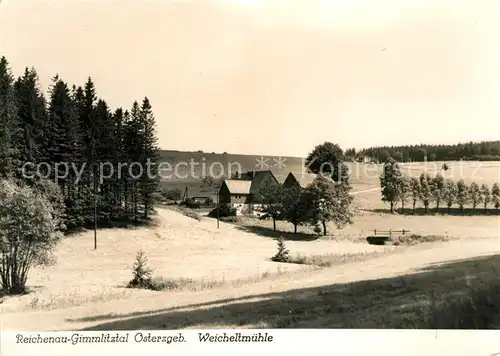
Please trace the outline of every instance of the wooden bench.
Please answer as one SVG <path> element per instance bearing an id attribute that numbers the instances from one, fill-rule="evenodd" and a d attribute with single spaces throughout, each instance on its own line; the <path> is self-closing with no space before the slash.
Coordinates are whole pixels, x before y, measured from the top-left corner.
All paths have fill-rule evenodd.
<path id="1" fill-rule="evenodd" d="M 374 229 L 374 235 L 372 236 L 368 236 L 366 240 L 369 244 L 378 245 L 385 245 L 386 242 L 392 238 L 393 234 L 400 234 L 404 235 L 411 231 L 405 229 L 401 230 L 378 230 Z"/>

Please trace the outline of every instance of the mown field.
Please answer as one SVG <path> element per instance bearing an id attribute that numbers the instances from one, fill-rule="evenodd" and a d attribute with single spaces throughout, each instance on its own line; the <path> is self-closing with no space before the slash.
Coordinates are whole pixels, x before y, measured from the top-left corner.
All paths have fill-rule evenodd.
<path id="1" fill-rule="evenodd" d="M 441 214 L 423 215 L 387 214 L 380 200 L 378 177 L 381 167 L 377 165 L 355 164 L 351 178 L 355 198 L 356 214 L 352 224 L 341 230 L 328 225 L 329 236 L 317 237 L 307 227 L 300 227 L 298 234 L 294 234 L 290 223 L 278 222 L 278 232 L 272 231 L 272 222 L 249 219 L 234 224 L 221 222 L 218 229 L 215 220 L 207 217 L 197 220 L 160 207 L 153 226 L 133 229 L 104 229 L 98 231 L 98 249 L 93 251 L 93 233 L 89 231 L 65 238 L 56 250 L 57 263 L 53 267 L 32 270 L 28 282 L 30 293 L 16 297 L 4 297 L 0 302 L 3 329 L 44 330 L 165 328 L 256 327 L 494 327 L 497 322 L 499 296 L 497 263 L 500 252 L 500 217 L 493 215 L 462 216 Z M 450 169 L 442 174 L 451 178 L 490 184 L 498 180 L 499 163 L 449 162 Z M 374 246 L 365 242 L 374 229 L 405 229 L 424 237 L 427 242 L 409 246 Z M 134 259 L 139 250 L 144 250 L 155 279 L 168 288 L 160 291 L 125 288 L 131 278 Z M 275 263 L 269 258 L 276 253 L 276 238 L 283 236 L 287 247 L 297 263 Z M 401 165 L 407 174 L 418 175 L 426 169 L 431 175 L 440 170 L 441 164 Z M 471 294 L 480 303 L 482 319 L 475 320 L 473 306 L 464 302 Z M 245 170 L 249 169 L 255 157 L 246 156 Z M 300 172 L 302 163 L 298 159 L 291 168 Z M 177 184 L 189 185 L 189 179 L 178 179 Z M 463 312 L 465 319 L 456 319 L 457 312 Z M 282 167 L 281 172 L 289 172 L 291 167 Z M 170 185 L 175 180 L 166 180 L 164 184 Z"/>
<path id="2" fill-rule="evenodd" d="M 278 180 L 283 180 L 291 172 L 299 174 L 305 171 L 305 158 L 291 157 L 243 155 L 176 151 L 162 151 L 160 161 L 166 163 L 161 185 L 166 189 L 179 188 L 183 193 L 187 186 L 189 196 L 205 196 L 216 197 L 216 187 L 202 187 L 201 180 L 203 176 L 212 176 L 216 178 L 227 176 L 235 172 L 246 172 L 251 170 L 270 169 Z M 487 184 L 491 187 L 495 182 L 500 182 L 500 162 L 490 162 L 468 161 L 456 162 L 428 162 L 400 163 L 401 170 L 406 176 L 417 177 L 424 172 L 432 176 L 439 174 L 456 181 L 463 179 L 467 183 Z M 382 171 L 383 165 L 348 162 L 346 164 L 350 172 L 350 180 L 355 196 L 355 205 L 361 209 L 367 210 L 386 209 L 385 205 L 381 202 L 379 178 Z M 448 171 L 442 169 L 444 163 L 448 165 Z M 267 164 L 260 165 L 261 161 Z"/>

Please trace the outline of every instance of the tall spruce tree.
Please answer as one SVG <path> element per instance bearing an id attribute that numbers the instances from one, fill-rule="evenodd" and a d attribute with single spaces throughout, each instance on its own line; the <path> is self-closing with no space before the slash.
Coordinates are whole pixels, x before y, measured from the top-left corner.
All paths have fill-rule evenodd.
<path id="1" fill-rule="evenodd" d="M 38 77 L 36 70 L 26 68 L 23 76 L 17 79 L 14 85 L 17 106 L 18 126 L 15 131 L 14 143 L 17 152 L 16 171 L 17 178 L 26 178 L 34 172 L 24 172 L 21 170 L 26 163 L 30 163 L 34 164 L 45 161 L 47 145 L 46 140 L 46 132 L 51 129 L 46 127 L 47 119 L 46 104 L 44 96 L 39 88 Z M 44 175 L 49 172 L 39 172 Z"/>
<path id="2" fill-rule="evenodd" d="M 14 86 L 13 88 L 14 80 L 9 65 L 6 58 L 2 57 L 0 60 L 0 179 L 10 177 L 13 172 L 12 162 L 15 156 L 15 148 L 14 143 L 15 131 L 18 127 L 17 120 L 17 109 L 15 99 Z"/>
<path id="3" fill-rule="evenodd" d="M 112 160 L 113 166 L 116 171 L 113 177 L 112 186 L 114 197 L 115 209 L 113 218 L 120 220 L 125 219 L 124 210 L 124 186 L 122 165 L 126 160 L 124 141 L 124 126 L 125 114 L 122 108 L 118 108 L 113 115 L 113 126 L 114 130 L 113 135 L 113 146 L 112 150 L 114 154 Z"/>
<path id="4" fill-rule="evenodd" d="M 96 166 L 96 175 L 95 179 L 96 189 L 99 197 L 98 204 L 99 221 L 107 225 L 111 222 L 114 209 L 114 202 L 113 193 L 111 189 L 113 179 L 114 163 L 114 136 L 114 129 L 112 115 L 107 104 L 104 100 L 99 99 L 96 105 L 94 116 L 94 127 L 96 130 L 93 135 L 94 141 L 93 149 L 95 155 L 93 159 Z"/>
<path id="5" fill-rule="evenodd" d="M 0 58 L 0 179 L 13 174 L 22 179 L 21 170 L 26 162 L 35 164 L 43 162 L 49 165 L 52 179 L 57 178 L 64 195 L 66 224 L 69 229 L 92 225 L 94 221 L 94 201 L 98 204 L 98 222 L 111 223 L 117 220 L 127 220 L 136 222 L 140 219 L 148 219 L 153 210 L 158 183 L 158 148 L 154 115 L 148 98 L 144 98 L 141 105 L 135 101 L 130 112 L 118 108 L 113 114 L 106 102 L 98 97 L 93 81 L 89 77 L 84 86 L 70 86 L 57 76 L 53 78 L 47 104 L 38 84 L 36 70 L 27 68 L 21 77 L 14 81 L 6 59 Z"/>
<path id="6" fill-rule="evenodd" d="M 84 168 L 84 174 L 82 178 L 82 183 L 79 190 L 80 196 L 84 203 L 84 210 L 83 217 L 85 225 L 90 226 L 94 224 L 94 199 L 97 199 L 93 191 L 97 189 L 96 160 L 95 148 L 96 144 L 96 135 L 99 129 L 96 127 L 95 112 L 97 100 L 97 96 L 95 86 L 91 78 L 89 77 L 83 88 L 77 87 L 75 94 L 75 104 L 78 109 L 83 146 Z"/>
<path id="7" fill-rule="evenodd" d="M 141 138 L 141 109 L 137 101 L 135 101 L 132 106 L 130 113 L 127 118 L 126 122 L 126 126 L 124 134 L 124 139 L 126 148 L 127 160 L 128 196 L 127 200 L 130 208 L 129 215 L 130 219 L 135 223 L 139 222 L 140 207 L 139 190 L 139 182 L 142 177 L 143 171 L 142 161 L 143 157 L 143 150 Z"/>
<path id="8" fill-rule="evenodd" d="M 139 139 L 142 147 L 141 157 L 141 161 L 143 168 L 143 174 L 140 180 L 140 191 L 142 204 L 144 205 L 144 219 L 148 219 L 149 215 L 153 211 L 155 200 L 155 193 L 158 189 L 159 180 L 158 171 L 158 148 L 156 132 L 156 124 L 149 99 L 145 97 L 142 103 L 140 111 L 140 135 Z"/>
<path id="9" fill-rule="evenodd" d="M 52 179 L 61 186 L 66 208 L 66 225 L 69 230 L 79 227 L 84 223 L 83 215 L 84 211 L 84 203 L 81 198 L 78 187 L 78 177 L 77 173 L 83 163 L 83 150 L 80 125 L 78 117 L 78 109 L 73 99 L 70 91 L 68 85 L 57 76 L 53 78 L 53 84 L 49 91 L 48 122 L 46 135 L 47 149 L 47 156 L 51 164 L 52 170 Z"/>

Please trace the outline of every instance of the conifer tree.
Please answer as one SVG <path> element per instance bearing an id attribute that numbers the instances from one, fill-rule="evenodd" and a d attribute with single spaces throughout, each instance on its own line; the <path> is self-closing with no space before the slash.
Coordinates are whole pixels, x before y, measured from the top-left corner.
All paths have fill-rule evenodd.
<path id="1" fill-rule="evenodd" d="M 158 149 L 156 133 L 156 124 L 149 99 L 145 96 L 140 111 L 140 140 L 142 147 L 141 158 L 141 162 L 144 169 L 140 183 L 140 189 L 141 199 L 144 206 L 144 219 L 148 219 L 150 213 L 152 212 L 154 204 L 154 194 L 157 190 L 159 181 L 158 172 Z"/>
<path id="2" fill-rule="evenodd" d="M 129 216 L 135 224 L 139 222 L 139 180 L 141 179 L 143 166 L 141 166 L 141 162 L 143 149 L 141 139 L 141 123 L 140 119 L 141 115 L 141 109 L 137 101 L 135 101 L 132 106 L 130 114 L 127 119 L 124 138 L 126 147 L 127 161 L 127 174 L 129 186 L 128 193 L 128 200 L 130 208 Z"/>
<path id="3" fill-rule="evenodd" d="M 16 175 L 18 178 L 25 178 L 34 172 L 24 172 L 24 177 L 21 169 L 25 163 L 30 163 L 34 164 L 45 160 L 47 144 L 45 140 L 46 132 L 50 130 L 50 127 L 45 127 L 48 122 L 46 115 L 46 103 L 39 87 L 37 72 L 33 69 L 26 68 L 23 76 L 17 79 L 14 85 L 17 107 L 18 125 L 15 131 L 14 142 L 17 154 L 16 169 Z M 43 174 L 48 172 L 40 172 Z"/>
<path id="4" fill-rule="evenodd" d="M 77 114 L 77 109 L 70 92 L 68 85 L 57 76 L 53 78 L 53 86 L 51 87 L 49 95 L 48 117 L 51 129 L 46 132 L 47 152 L 47 156 L 53 169 L 52 178 L 61 188 L 65 202 L 66 210 L 66 224 L 69 230 L 80 226 L 83 222 L 83 213 L 84 203 L 81 199 L 78 193 L 78 177 L 74 169 L 79 170 L 83 161 L 83 149 L 81 137 L 80 123 Z"/>
<path id="5" fill-rule="evenodd" d="M 43 162 L 50 166 L 52 180 L 56 177 L 64 196 L 65 222 L 69 230 L 94 224 L 94 202 L 97 202 L 98 223 L 112 223 L 118 220 L 129 220 L 137 223 L 141 219 L 147 220 L 154 209 L 154 200 L 158 185 L 158 148 L 154 115 L 148 97 L 144 98 L 141 105 L 135 101 L 130 112 L 120 108 L 112 112 L 104 99 L 99 99 L 92 79 L 88 78 L 84 86 L 68 85 L 56 75 L 50 88 L 47 103 L 38 85 L 38 76 L 34 69 L 26 69 L 21 77 L 14 81 L 6 59 L 0 58 L 0 179 L 13 175 L 24 179 L 35 172 L 21 170 L 26 162 L 35 164 Z M 36 185 L 38 180 L 27 180 Z"/>
<path id="6" fill-rule="evenodd" d="M 17 110 L 15 102 L 15 95 L 13 86 L 14 82 L 14 79 L 12 75 L 6 58 L 2 57 L 0 60 L 0 179 L 11 176 L 13 172 L 12 162 L 15 156 L 15 151 L 14 141 L 15 131 L 18 127 L 17 120 Z"/>

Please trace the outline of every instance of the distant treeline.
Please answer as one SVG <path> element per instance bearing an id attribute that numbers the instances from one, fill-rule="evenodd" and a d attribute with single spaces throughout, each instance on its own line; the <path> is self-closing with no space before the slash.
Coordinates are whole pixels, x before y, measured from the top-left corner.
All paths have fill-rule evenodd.
<path id="1" fill-rule="evenodd" d="M 47 96 L 40 90 L 36 69 L 26 69 L 22 76 L 14 78 L 5 57 L 0 58 L 0 179 L 17 180 L 33 186 L 45 179 L 58 183 L 65 206 L 65 223 L 69 230 L 94 225 L 94 212 L 97 212 L 98 223 L 109 225 L 115 222 L 138 222 L 148 218 L 153 209 L 154 195 L 157 189 L 157 179 L 154 164 L 147 172 L 148 162 L 155 163 L 158 155 L 155 121 L 150 102 L 146 97 L 140 103 L 134 102 L 129 111 L 119 108 L 112 112 L 105 100 L 98 97 L 94 84 L 89 77 L 84 86 L 70 86 L 58 76 L 54 77 Z"/>
<path id="2" fill-rule="evenodd" d="M 459 143 L 454 145 L 424 145 L 390 146 L 373 147 L 362 150 L 358 152 L 354 149 L 348 149 L 345 153 L 346 157 L 352 159 L 362 160 L 366 157 L 380 163 L 384 162 L 390 157 L 399 162 L 448 161 L 466 160 L 489 161 L 500 161 L 500 141 L 486 141 L 480 142 Z"/>

